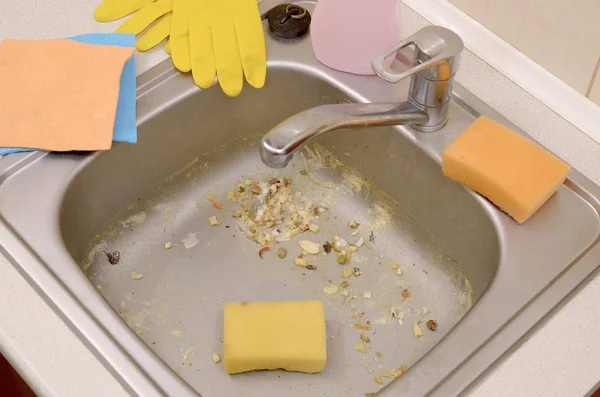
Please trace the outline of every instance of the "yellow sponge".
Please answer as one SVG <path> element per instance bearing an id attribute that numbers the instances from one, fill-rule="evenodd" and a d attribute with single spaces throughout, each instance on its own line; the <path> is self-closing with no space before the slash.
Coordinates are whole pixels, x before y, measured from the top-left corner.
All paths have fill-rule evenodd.
<path id="1" fill-rule="evenodd" d="M 286 301 L 282 302 L 252 302 L 230 303 L 225 304 L 223 337 L 224 351 L 224 368 L 227 375 L 250 371 L 283 369 L 289 371 L 315 373 L 323 371 L 326 361 L 326 333 L 324 307 L 321 301 Z"/>
<path id="2" fill-rule="evenodd" d="M 442 154 L 442 171 L 447 177 L 468 187 L 484 196 L 521 224 L 531 217 L 555 192 L 564 181 L 570 169 L 569 165 L 533 142 L 487 117 L 481 116 L 468 127 Z"/>

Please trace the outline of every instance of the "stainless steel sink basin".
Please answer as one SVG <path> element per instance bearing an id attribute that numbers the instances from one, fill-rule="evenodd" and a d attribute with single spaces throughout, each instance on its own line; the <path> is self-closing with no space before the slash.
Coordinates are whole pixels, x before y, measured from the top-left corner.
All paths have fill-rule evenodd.
<path id="1" fill-rule="evenodd" d="M 447 127 L 429 135 L 404 127 L 385 127 L 334 132 L 315 141 L 284 170 L 267 169 L 259 159 L 259 137 L 282 120 L 321 103 L 399 101 L 406 97 L 409 82 L 389 84 L 373 76 L 348 75 L 329 70 L 313 58 L 309 37 L 287 42 L 267 37 L 269 60 L 267 86 L 260 90 L 245 88 L 240 98 L 229 99 L 217 88 L 200 91 L 189 77 L 175 72 L 168 60 L 142 75 L 138 81 L 139 144 L 117 144 L 105 153 L 38 153 L 8 156 L 0 161 L 0 240 L 3 252 L 133 394 L 144 396 L 267 396 L 361 396 L 366 395 L 446 396 L 462 394 L 531 329 L 596 270 L 600 257 L 598 244 L 600 188 L 575 170 L 548 203 L 521 227 L 481 197 L 443 177 L 440 168 L 441 151 L 481 113 L 518 130 L 513 124 L 456 84 Z M 321 299 L 326 305 L 329 362 L 323 374 L 311 375 L 273 371 L 228 376 L 211 358 L 213 352 L 221 353 L 222 309 L 226 301 Z M 244 235 L 244 230 L 231 215 L 235 205 L 226 195 L 248 179 L 265 180 L 276 177 L 292 178 L 292 186 L 325 210 L 319 216 L 320 232 L 301 237 L 320 242 L 338 234 L 349 241 L 372 240 L 356 252 L 351 266 L 360 267 L 361 276 L 352 278 L 348 300 L 339 293 L 328 295 L 322 289 L 330 283 L 340 285 L 342 268 L 332 255 L 315 258 L 316 271 L 295 267 L 292 258 L 300 252 L 295 239 L 279 244 L 289 250 L 287 259 L 278 258 L 274 249 L 259 258 L 259 247 Z M 370 337 L 366 354 L 354 350 L 361 331 Z M 110 265 L 105 252 L 120 251 L 120 262 Z M 211 193 L 226 207 L 219 211 L 206 197 Z M 380 376 L 400 367 L 407 370 L 399 377 Z M 405 314 L 401 321 L 389 315 L 391 306 Z M 418 321 L 424 335 L 415 339 L 412 325 Z M 350 219 L 361 223 L 356 234 L 346 226 Z M 425 322 L 435 318 L 438 329 L 430 331 Z M 207 218 L 218 215 L 221 225 L 211 226 Z M 398 262 L 402 275 L 389 266 Z M 266 11 L 274 2 L 260 3 Z"/>

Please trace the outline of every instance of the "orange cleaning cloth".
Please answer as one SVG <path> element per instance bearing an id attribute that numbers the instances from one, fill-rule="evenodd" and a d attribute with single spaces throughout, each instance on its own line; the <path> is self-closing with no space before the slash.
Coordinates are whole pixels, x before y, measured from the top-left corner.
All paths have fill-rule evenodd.
<path id="1" fill-rule="evenodd" d="M 565 180 L 571 167 L 551 153 L 535 143 L 487 117 L 481 116 L 476 120 L 451 144 L 442 152 L 442 172 L 453 180 L 462 184 L 484 196 L 521 224 L 531 217 L 556 191 Z"/>
<path id="2" fill-rule="evenodd" d="M 0 44 L 0 147 L 23 147 L 59 151 L 82 150 L 106 150 L 111 148 L 120 84 L 120 78 L 124 65 L 134 52 L 134 48 L 81 43 L 73 40 L 20 40 L 4 39 Z"/>

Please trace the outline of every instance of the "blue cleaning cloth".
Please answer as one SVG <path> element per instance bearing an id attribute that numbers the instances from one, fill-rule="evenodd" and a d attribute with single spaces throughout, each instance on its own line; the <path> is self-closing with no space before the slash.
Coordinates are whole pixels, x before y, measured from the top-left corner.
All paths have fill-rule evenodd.
<path id="1" fill-rule="evenodd" d="M 137 143 L 136 110 L 136 79 L 135 54 L 125 63 L 120 80 L 120 88 L 114 128 L 113 135 L 113 141 L 117 141 L 131 143 Z M 92 33 L 75 36 L 69 38 L 77 41 L 90 44 L 113 45 L 125 47 L 135 47 L 135 35 L 131 34 L 115 33 Z M 12 153 L 33 151 L 37 149 L 25 148 L 0 148 L 0 155 L 4 155 Z"/>

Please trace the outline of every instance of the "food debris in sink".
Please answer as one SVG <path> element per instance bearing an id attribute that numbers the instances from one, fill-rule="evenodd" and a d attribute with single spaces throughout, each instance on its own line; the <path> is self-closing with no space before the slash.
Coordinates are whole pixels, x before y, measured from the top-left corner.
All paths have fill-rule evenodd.
<path id="1" fill-rule="evenodd" d="M 94 260 L 88 273 L 94 284 L 103 286 L 99 291 L 149 346 L 187 381 L 207 396 L 223 394 L 221 390 L 233 391 L 222 371 L 210 358 L 213 351 L 223 351 L 219 339 L 219 314 L 225 302 L 264 299 L 321 299 L 326 307 L 330 361 L 322 375 L 274 374 L 294 382 L 298 396 L 307 390 L 305 384 L 326 385 L 334 374 L 346 374 L 344 380 L 356 386 L 348 395 L 362 395 L 388 383 L 402 373 L 444 334 L 424 325 L 434 318 L 445 326 L 467 310 L 468 304 L 458 303 L 448 312 L 445 300 L 465 288 L 443 273 L 446 257 L 427 233 L 399 207 L 351 171 L 341 168 L 341 179 L 332 179 L 324 169 L 308 170 L 297 160 L 281 174 L 266 170 L 194 185 L 184 178 L 171 182 L 173 186 L 187 186 L 190 205 L 162 197 L 132 208 L 113 222 L 118 229 L 122 219 L 143 210 L 146 215 L 143 221 L 98 241 L 97 247 L 119 249 L 123 254 L 122 266 L 104 266 Z M 208 350 L 208 361 L 214 370 L 194 359 L 193 374 L 172 352 L 192 345 L 196 351 Z M 411 325 L 418 320 L 423 336 L 415 338 Z M 143 275 L 143 280 L 133 282 L 129 276 L 133 269 Z M 205 380 L 212 392 L 206 392 L 198 377 Z M 251 376 L 268 378 L 273 375 L 257 373 Z M 166 220 L 163 208 L 169 208 L 170 219 Z M 183 331 L 171 335 L 174 327 Z M 440 269 L 430 267 L 434 261 Z"/>

